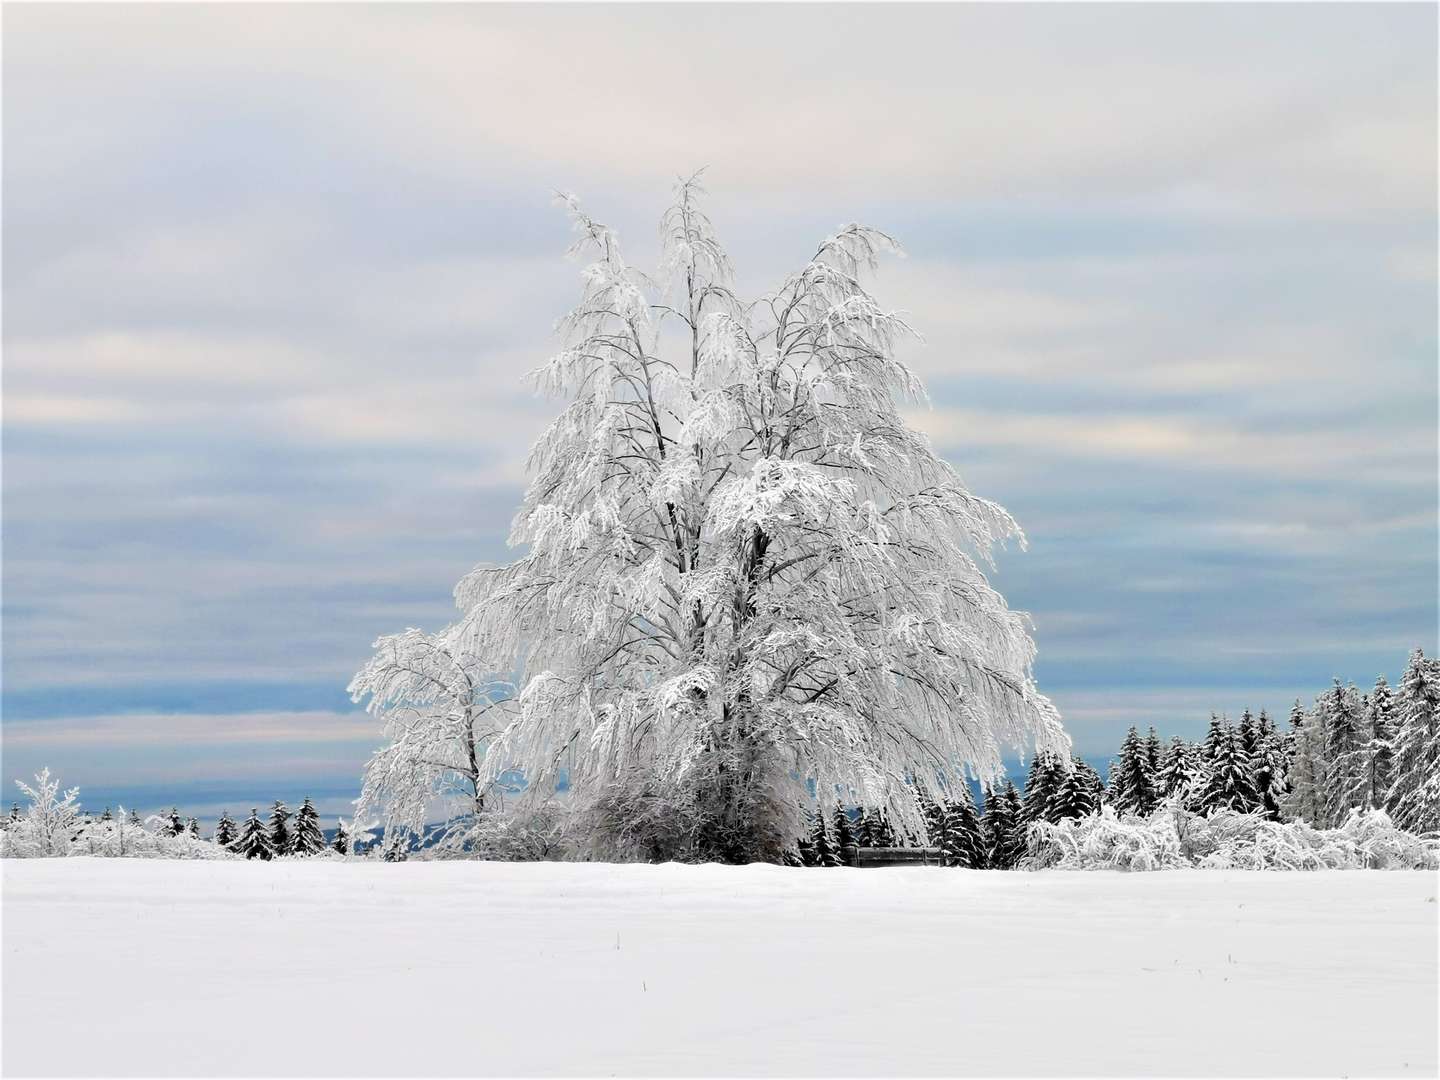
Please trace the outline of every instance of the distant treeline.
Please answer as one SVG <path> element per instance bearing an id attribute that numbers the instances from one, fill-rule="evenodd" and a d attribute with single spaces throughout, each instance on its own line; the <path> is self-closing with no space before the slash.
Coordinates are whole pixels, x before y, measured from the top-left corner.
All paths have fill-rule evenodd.
<path id="1" fill-rule="evenodd" d="M 1152 726 L 1144 736 L 1131 726 L 1109 768 L 1108 783 L 1082 759 L 1041 752 L 1032 759 L 1022 794 L 1008 779 L 1000 788 L 984 788 L 980 810 L 963 784 L 945 800 L 923 800 L 927 836 L 897 837 L 882 812 L 869 807 L 848 810 L 837 803 L 831 811 L 814 814 L 811 834 L 798 842 L 792 861 L 804 865 L 841 865 L 848 848 L 923 845 L 938 849 L 947 866 L 1011 869 L 1025 856 L 1030 825 L 1087 817 L 1109 805 L 1117 814 L 1146 816 L 1169 804 L 1202 816 L 1227 811 L 1327 829 L 1342 827 L 1353 811 L 1382 810 L 1403 830 L 1420 835 L 1440 833 L 1440 663 L 1415 649 L 1395 692 L 1382 674 L 1368 693 L 1337 680 L 1307 708 L 1297 699 L 1282 731 L 1263 709 L 1257 716 L 1247 708 L 1236 723 L 1212 713 L 1206 735 L 1197 743 L 1175 736 L 1165 744 Z"/>

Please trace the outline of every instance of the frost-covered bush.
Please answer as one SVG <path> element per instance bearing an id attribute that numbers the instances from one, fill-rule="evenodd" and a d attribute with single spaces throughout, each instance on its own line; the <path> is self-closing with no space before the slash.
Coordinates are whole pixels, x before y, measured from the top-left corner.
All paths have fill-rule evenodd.
<path id="1" fill-rule="evenodd" d="M 0 833 L 0 857 L 19 858 L 50 857 L 65 855 L 69 845 L 82 825 L 78 801 L 79 789 L 73 788 L 61 793 L 59 778 L 53 778 L 48 767 L 34 777 L 37 784 L 33 787 L 18 780 L 17 785 L 31 801 L 25 814 Z"/>
<path id="2" fill-rule="evenodd" d="M 151 816 L 143 826 L 128 822 L 122 807 L 122 814 L 111 820 L 97 820 L 88 822 L 71 841 L 65 854 L 77 856 L 210 860 L 238 858 L 235 854 L 213 842 L 199 839 L 188 832 L 171 834 L 167 820 L 158 816 Z"/>
<path id="3" fill-rule="evenodd" d="M 1335 829 L 1316 829 L 1302 822 L 1276 823 L 1260 814 L 1221 810 L 1208 815 L 1195 814 L 1172 802 L 1153 814 L 1116 816 L 1112 807 L 1105 807 L 1100 814 L 1033 824 L 1028 831 L 1025 868 L 1148 870 L 1180 868 L 1279 870 L 1358 869 L 1440 869 L 1440 838 L 1417 836 L 1397 828 L 1383 810 L 1352 811 L 1345 823 Z"/>
<path id="4" fill-rule="evenodd" d="M 576 821 L 568 808 L 551 804 L 532 808 L 526 807 L 508 812 L 490 811 L 478 819 L 466 818 L 462 827 L 451 828 L 410 857 L 437 859 L 474 859 L 515 862 L 526 861 L 561 861 L 575 856 Z"/>
<path id="5" fill-rule="evenodd" d="M 170 819 L 152 815 L 143 826 L 129 819 L 123 807 L 115 818 L 86 818 L 80 813 L 78 787 L 61 793 L 59 780 L 52 777 L 48 768 L 35 777 L 36 786 L 16 782 L 31 801 L 25 813 L 0 832 L 0 858 L 32 858 L 78 856 L 186 859 L 222 859 L 236 857 L 222 846 L 202 840 L 185 830 L 175 834 Z"/>

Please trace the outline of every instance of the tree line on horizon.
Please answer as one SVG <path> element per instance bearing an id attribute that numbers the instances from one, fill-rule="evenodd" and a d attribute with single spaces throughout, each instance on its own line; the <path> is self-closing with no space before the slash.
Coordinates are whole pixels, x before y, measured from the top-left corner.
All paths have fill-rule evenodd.
<path id="1" fill-rule="evenodd" d="M 1338 829 L 1355 811 L 1382 810 L 1401 830 L 1420 835 L 1440 834 L 1440 662 L 1414 649 L 1395 692 L 1382 673 L 1366 694 L 1338 679 L 1306 709 L 1297 698 L 1284 731 L 1263 710 L 1256 716 L 1247 707 L 1237 724 L 1212 713 L 1205 737 L 1193 743 L 1175 735 L 1165 744 L 1152 726 L 1144 736 L 1130 726 L 1109 768 L 1107 782 L 1085 760 L 1042 751 L 1032 758 L 1022 794 L 1008 778 L 999 788 L 984 786 L 979 810 L 963 783 L 944 800 L 922 799 L 926 834 L 899 835 L 881 812 L 871 807 L 815 809 L 809 834 L 799 840 L 790 862 L 808 866 L 841 866 L 847 847 L 930 846 L 947 866 L 1011 870 L 1025 857 L 1030 826 L 1098 815 L 1108 806 L 1115 815 L 1149 816 L 1170 805 L 1204 817 L 1223 811 L 1255 815 L 1272 822 L 1301 822 L 1318 829 Z"/>

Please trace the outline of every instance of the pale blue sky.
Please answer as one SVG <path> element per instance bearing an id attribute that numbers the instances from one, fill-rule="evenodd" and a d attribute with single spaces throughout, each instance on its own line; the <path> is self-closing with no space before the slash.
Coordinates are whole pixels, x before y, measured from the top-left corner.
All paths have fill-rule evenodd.
<path id="1" fill-rule="evenodd" d="M 1033 546 L 1004 557 L 996 583 L 1037 621 L 1038 675 L 1085 753 L 1107 753 L 1130 722 L 1193 736 L 1212 710 L 1284 709 L 1340 675 L 1366 684 L 1436 638 L 1436 8 L 1432 5 L 1036 6 L 9 6 L 4 39 L 4 786 L 46 762 L 94 799 L 184 797 L 196 808 L 310 793 L 342 808 L 375 735 L 342 690 L 377 634 L 448 621 L 450 587 L 475 562 L 501 558 L 527 449 L 553 408 L 521 385 L 578 286 L 553 188 L 572 188 L 645 262 L 673 175 L 708 164 L 713 214 L 752 290 L 795 267 L 836 224 L 859 219 L 894 232 L 910 253 L 875 280 L 882 301 L 908 310 L 928 341 L 908 354 L 930 383 L 935 408 L 914 415 L 975 489 L 1016 513 Z"/>

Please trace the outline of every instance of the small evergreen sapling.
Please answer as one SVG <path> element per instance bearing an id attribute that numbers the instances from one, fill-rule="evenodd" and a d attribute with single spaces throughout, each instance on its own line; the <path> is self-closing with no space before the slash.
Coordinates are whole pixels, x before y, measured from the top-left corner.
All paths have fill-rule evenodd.
<path id="1" fill-rule="evenodd" d="M 331 845 L 334 851 L 342 855 L 349 854 L 350 838 L 342 820 L 337 817 L 335 835 Z"/>

